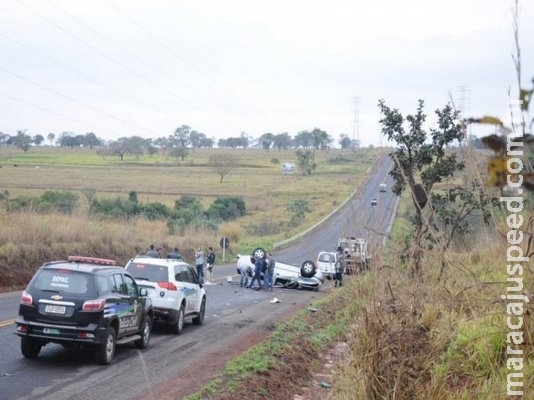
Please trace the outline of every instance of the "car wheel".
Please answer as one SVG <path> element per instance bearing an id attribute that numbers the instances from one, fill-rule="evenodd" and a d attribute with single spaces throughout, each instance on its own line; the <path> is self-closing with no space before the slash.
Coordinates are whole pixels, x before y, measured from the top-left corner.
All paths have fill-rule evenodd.
<path id="1" fill-rule="evenodd" d="M 151 334 L 151 328 L 152 326 L 150 317 L 147 316 L 144 321 L 143 324 L 141 331 L 140 330 L 141 337 L 139 340 L 135 341 L 135 347 L 140 349 L 144 349 L 147 348 L 150 340 Z"/>
<path id="2" fill-rule="evenodd" d="M 22 337 L 21 340 L 21 352 L 25 358 L 36 358 L 39 354 L 42 347 L 41 343 L 33 339 L 26 337 Z"/>
<path id="3" fill-rule="evenodd" d="M 307 261 L 304 261 L 301 267 L 300 273 L 302 277 L 306 278 L 310 278 L 314 276 L 316 272 L 316 267 L 313 261 L 309 260 L 305 260 Z"/>
<path id="4" fill-rule="evenodd" d="M 266 251 L 263 248 L 259 247 L 253 250 L 251 257 L 251 261 L 254 260 L 253 263 L 255 263 L 255 260 L 260 259 L 266 259 L 267 255 Z"/>
<path id="5" fill-rule="evenodd" d="M 96 362 L 101 365 L 109 365 L 113 359 L 116 347 L 116 333 L 113 327 L 108 327 L 105 334 L 105 338 L 103 343 L 98 346 L 95 355 Z"/>
<path id="6" fill-rule="evenodd" d="M 206 299 L 205 296 L 202 300 L 199 312 L 197 317 L 194 317 L 192 320 L 193 324 L 198 325 L 202 325 L 204 320 L 206 303 Z"/>
<path id="7" fill-rule="evenodd" d="M 176 321 L 173 327 L 173 329 L 174 333 L 179 335 L 182 331 L 184 326 L 184 313 L 185 313 L 183 304 L 181 304 L 180 308 L 178 311 L 178 313 Z"/>

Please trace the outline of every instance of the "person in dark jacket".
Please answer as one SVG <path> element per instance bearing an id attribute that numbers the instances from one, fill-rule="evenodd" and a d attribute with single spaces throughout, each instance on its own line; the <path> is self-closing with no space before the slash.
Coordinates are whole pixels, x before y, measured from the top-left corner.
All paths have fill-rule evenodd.
<path id="1" fill-rule="evenodd" d="M 263 287 L 267 290 L 271 291 L 273 290 L 274 280 L 274 276 L 275 260 L 271 252 L 269 252 L 268 255 L 266 272 L 264 274 L 264 282 Z"/>
<path id="2" fill-rule="evenodd" d="M 255 280 L 256 281 L 257 279 L 258 285 L 258 290 L 261 290 L 262 285 L 261 281 L 261 277 L 262 271 L 266 262 L 266 261 L 260 258 L 259 258 L 255 260 L 255 265 L 254 274 L 250 283 L 247 287 L 249 288 L 253 288 Z"/>
<path id="3" fill-rule="evenodd" d="M 337 255 L 337 260 L 335 264 L 335 274 L 334 279 L 335 287 L 341 287 L 343 282 L 343 276 L 345 263 L 344 261 L 343 250 L 340 248 L 338 248 Z"/>
<path id="4" fill-rule="evenodd" d="M 148 247 L 150 248 L 146 255 L 153 258 L 158 258 L 160 257 L 159 253 L 155 248 L 154 244 L 152 244 Z"/>
<path id="5" fill-rule="evenodd" d="M 212 247 L 207 248 L 209 251 L 206 259 L 207 269 L 207 282 L 211 283 L 213 276 L 213 268 L 215 260 L 215 254 Z"/>
<path id="6" fill-rule="evenodd" d="M 167 256 L 168 259 L 182 259 L 181 253 L 180 252 L 178 248 L 179 247 L 175 247 Z"/>

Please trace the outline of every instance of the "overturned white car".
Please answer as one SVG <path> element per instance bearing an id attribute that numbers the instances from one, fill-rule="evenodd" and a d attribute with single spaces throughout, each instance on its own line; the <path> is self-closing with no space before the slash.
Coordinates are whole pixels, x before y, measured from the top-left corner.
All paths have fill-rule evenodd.
<path id="1" fill-rule="evenodd" d="M 324 281 L 324 277 L 321 271 L 317 269 L 316 265 L 313 261 L 309 260 L 304 261 L 300 267 L 275 260 L 275 264 L 273 280 L 274 286 L 277 287 L 301 289 L 318 290 Z M 237 270 L 239 274 L 242 266 L 249 267 L 252 274 L 254 270 L 254 266 L 256 258 L 267 259 L 267 254 L 263 248 L 256 248 L 251 255 L 237 255 Z"/>

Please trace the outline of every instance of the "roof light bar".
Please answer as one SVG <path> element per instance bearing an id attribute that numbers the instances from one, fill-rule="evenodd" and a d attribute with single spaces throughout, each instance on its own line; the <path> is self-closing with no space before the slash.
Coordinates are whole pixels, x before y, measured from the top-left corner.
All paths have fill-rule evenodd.
<path id="1" fill-rule="evenodd" d="M 85 263 L 101 265 L 108 265 L 113 266 L 118 264 L 115 260 L 109 259 L 90 257 L 74 255 L 68 257 L 68 261 L 70 262 Z"/>

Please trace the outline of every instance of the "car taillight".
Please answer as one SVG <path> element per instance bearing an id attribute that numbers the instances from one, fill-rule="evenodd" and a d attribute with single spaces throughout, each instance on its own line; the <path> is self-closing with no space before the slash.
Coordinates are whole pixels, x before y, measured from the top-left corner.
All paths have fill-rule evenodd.
<path id="1" fill-rule="evenodd" d="M 82 307 L 83 312 L 84 311 L 91 312 L 97 312 L 103 310 L 106 304 L 106 300 L 104 299 L 98 299 L 96 300 L 91 300 L 85 301 Z"/>
<path id="2" fill-rule="evenodd" d="M 25 291 L 23 291 L 21 297 L 21 303 L 27 305 L 31 305 L 33 302 L 32 296 L 28 293 Z"/>
<path id="3" fill-rule="evenodd" d="M 163 288 L 168 290 L 177 291 L 177 287 L 174 283 L 170 282 L 158 282 L 158 285 Z"/>

